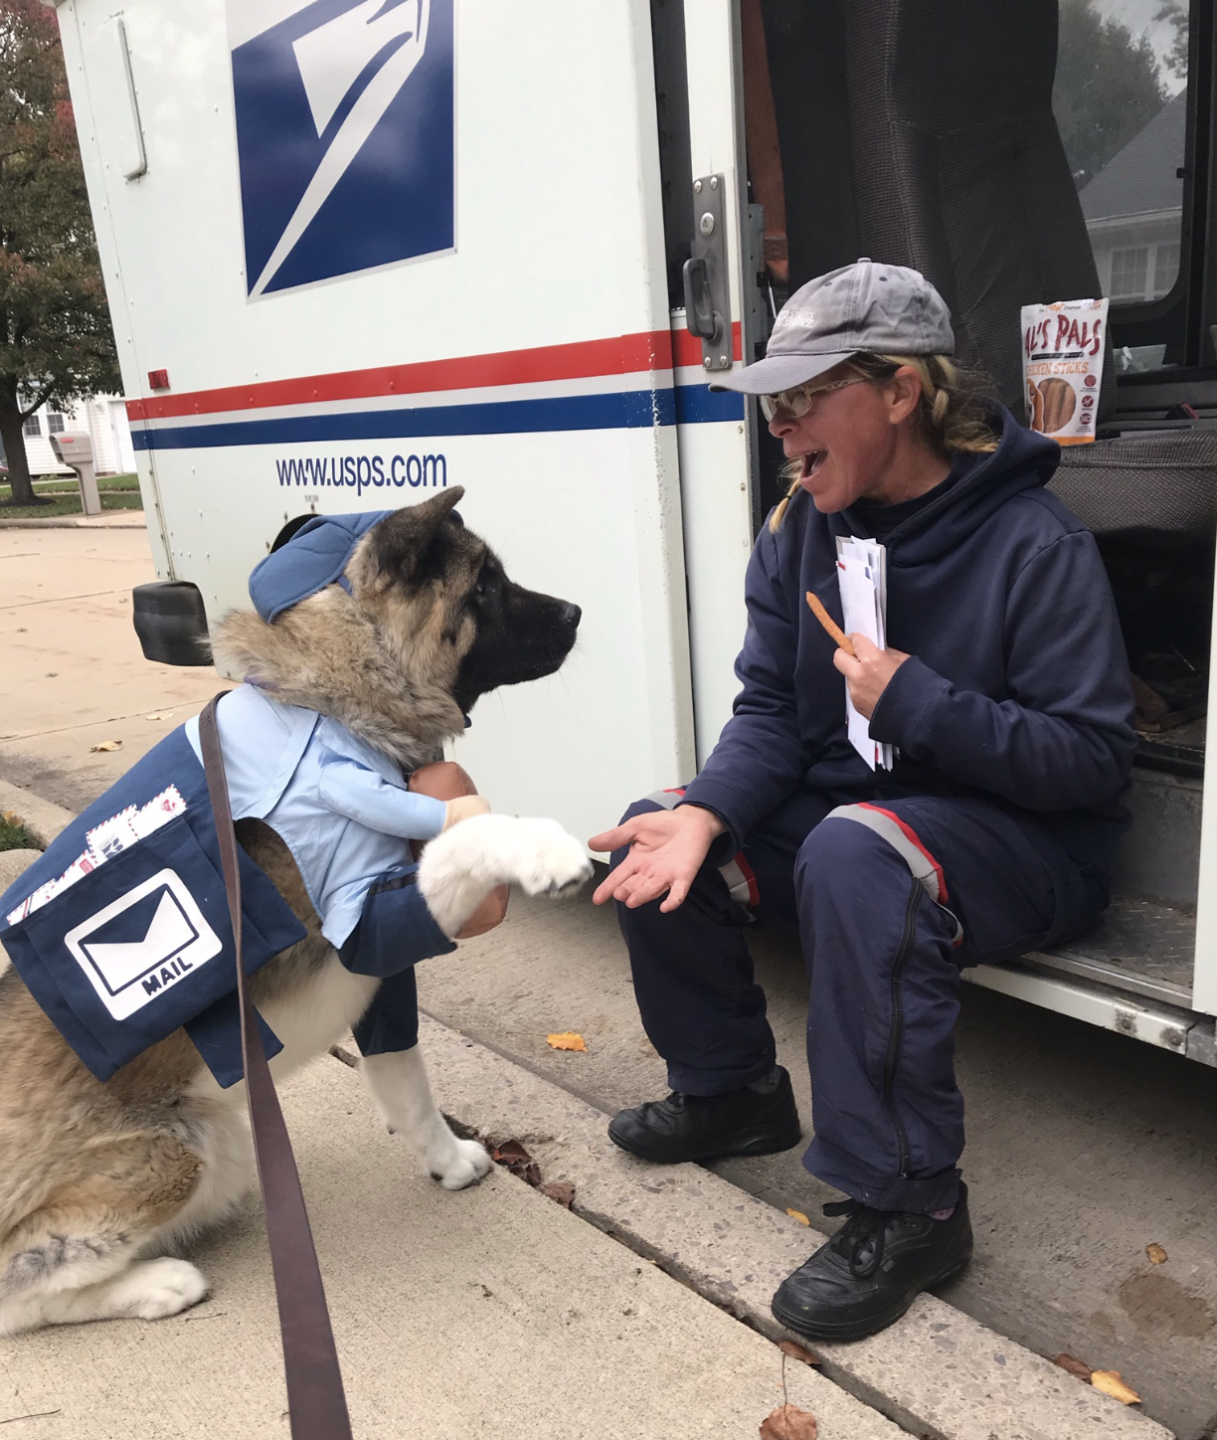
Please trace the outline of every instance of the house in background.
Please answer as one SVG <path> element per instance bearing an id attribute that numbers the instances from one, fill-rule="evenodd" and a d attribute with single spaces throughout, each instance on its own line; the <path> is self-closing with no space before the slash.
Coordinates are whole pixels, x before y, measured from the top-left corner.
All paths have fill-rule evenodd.
<path id="1" fill-rule="evenodd" d="M 1154 300 L 1169 293 L 1179 271 L 1183 180 L 1178 173 L 1184 162 L 1187 89 L 1181 90 L 1079 193 L 1098 270 L 1102 292 L 1115 304 Z"/>
<path id="2" fill-rule="evenodd" d="M 74 472 L 56 460 L 50 442 L 50 435 L 68 431 L 87 432 L 92 442 L 95 470 L 98 475 L 134 473 L 136 469 L 135 459 L 125 400 L 112 396 L 94 396 L 63 411 L 44 406 L 28 417 L 23 426 L 29 472 L 35 478 L 41 475 L 69 475 Z"/>

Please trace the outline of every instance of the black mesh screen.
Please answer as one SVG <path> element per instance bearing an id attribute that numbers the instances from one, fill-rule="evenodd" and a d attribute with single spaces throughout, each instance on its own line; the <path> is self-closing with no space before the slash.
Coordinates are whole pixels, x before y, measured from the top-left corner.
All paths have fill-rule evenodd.
<path id="1" fill-rule="evenodd" d="M 1069 447 L 1062 452 L 1062 463 L 1049 488 L 1096 534 L 1136 531 L 1155 531 L 1209 537 L 1217 526 L 1217 430 L 1195 428 L 1125 435 L 1120 438 Z"/>

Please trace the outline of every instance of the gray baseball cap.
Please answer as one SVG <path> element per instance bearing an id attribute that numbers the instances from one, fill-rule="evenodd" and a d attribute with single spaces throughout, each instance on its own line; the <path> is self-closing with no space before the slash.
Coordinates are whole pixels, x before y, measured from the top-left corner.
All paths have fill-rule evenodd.
<path id="1" fill-rule="evenodd" d="M 880 264 L 865 258 L 804 284 L 788 300 L 777 315 L 764 359 L 722 375 L 710 388 L 754 394 L 774 394 L 804 384 L 854 354 L 952 354 L 955 342 L 948 308 L 935 288 L 916 269 Z"/>

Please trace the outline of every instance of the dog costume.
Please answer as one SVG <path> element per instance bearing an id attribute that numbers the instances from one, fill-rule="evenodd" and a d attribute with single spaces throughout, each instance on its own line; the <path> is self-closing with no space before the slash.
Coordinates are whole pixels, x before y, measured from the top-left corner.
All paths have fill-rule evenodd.
<path id="1" fill-rule="evenodd" d="M 222 1087 L 242 1078 L 232 933 L 195 717 L 163 740 L 76 820 L 0 899 L 0 940 L 29 990 L 91 1072 L 103 1081 L 141 1052 L 183 1026 Z M 414 963 L 456 947 L 435 923 L 422 897 L 407 842 L 432 838 L 444 828 L 444 803 L 409 791 L 399 766 L 335 720 L 299 706 L 281 703 L 263 689 L 245 683 L 219 701 L 217 719 L 234 820 L 260 818 L 278 833 L 294 857 L 326 938 L 352 972 L 380 977 L 383 983 L 354 1033 L 364 1055 L 411 1048 L 418 1038 Z M 249 586 L 256 610 L 267 621 L 334 582 L 349 590 L 343 572 L 361 536 L 391 511 L 313 518 L 254 570 Z M 267 875 L 241 851 L 244 966 L 251 974 L 307 933 Z M 268 1056 L 283 1047 L 258 1017 Z"/>

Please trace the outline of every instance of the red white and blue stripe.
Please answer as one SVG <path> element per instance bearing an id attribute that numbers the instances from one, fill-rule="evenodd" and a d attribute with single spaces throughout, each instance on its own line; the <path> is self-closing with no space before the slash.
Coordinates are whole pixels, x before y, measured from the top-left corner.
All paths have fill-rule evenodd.
<path id="1" fill-rule="evenodd" d="M 161 394 L 126 402 L 135 449 L 150 450 L 383 439 L 618 429 L 738 420 L 743 418 L 743 399 L 733 392 L 710 392 L 702 365 L 699 342 L 682 330 L 647 332 L 601 340 L 253 383 L 179 394 Z M 740 359 L 739 325 L 733 333 L 734 357 Z"/>

